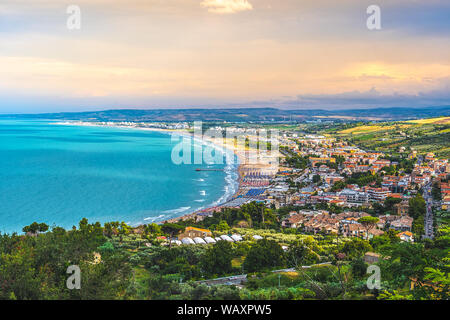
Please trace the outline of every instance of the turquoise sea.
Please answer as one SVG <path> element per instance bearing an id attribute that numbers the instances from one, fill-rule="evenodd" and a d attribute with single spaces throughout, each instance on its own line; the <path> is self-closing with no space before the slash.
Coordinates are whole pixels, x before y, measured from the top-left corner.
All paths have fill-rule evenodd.
<path id="1" fill-rule="evenodd" d="M 0 232 L 21 232 L 22 227 L 36 221 L 68 228 L 77 225 L 81 218 L 86 217 L 91 222 L 124 221 L 132 225 L 155 222 L 182 215 L 220 203 L 233 194 L 237 187 L 235 168 L 230 165 L 192 164 L 175 165 L 171 160 L 172 148 L 179 142 L 172 142 L 170 134 L 136 129 L 59 125 L 50 121 L 0 120 Z M 195 168 L 224 168 L 224 171 L 212 171 L 196 172 Z"/>

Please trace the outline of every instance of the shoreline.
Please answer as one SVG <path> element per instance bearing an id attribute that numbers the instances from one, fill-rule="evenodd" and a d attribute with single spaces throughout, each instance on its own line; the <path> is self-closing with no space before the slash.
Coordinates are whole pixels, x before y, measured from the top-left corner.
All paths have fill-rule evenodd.
<path id="1" fill-rule="evenodd" d="M 237 163 L 230 164 L 235 167 L 233 171 L 237 172 L 237 179 L 232 182 L 237 184 L 236 190 L 224 200 L 220 201 L 226 194 L 226 193 L 213 204 L 218 203 L 213 206 L 208 206 L 190 213 L 187 213 L 180 216 L 160 221 L 153 221 L 152 223 L 160 224 L 169 223 L 174 223 L 192 219 L 197 220 L 198 216 L 198 213 L 205 211 L 209 209 L 217 208 L 227 203 L 242 191 L 242 169 L 245 162 L 242 156 L 237 152 L 239 151 L 231 148 L 225 144 L 220 145 L 209 139 L 199 139 L 192 134 L 184 131 L 160 128 L 150 128 L 121 125 L 104 124 L 104 125 L 93 122 L 87 122 L 74 120 L 73 122 L 69 120 L 62 122 L 54 122 L 55 125 L 79 126 L 94 127 L 100 127 L 124 129 L 134 129 L 144 131 L 148 131 L 164 133 L 169 135 L 176 134 L 183 137 L 189 137 L 194 141 L 198 141 L 204 146 L 212 145 L 215 150 L 219 150 L 224 153 L 225 159 L 225 169 L 228 165 L 226 162 L 227 157 L 226 154 L 228 152 L 233 154 L 237 159 Z M 133 228 L 137 228 L 147 223 L 139 223 Z"/>

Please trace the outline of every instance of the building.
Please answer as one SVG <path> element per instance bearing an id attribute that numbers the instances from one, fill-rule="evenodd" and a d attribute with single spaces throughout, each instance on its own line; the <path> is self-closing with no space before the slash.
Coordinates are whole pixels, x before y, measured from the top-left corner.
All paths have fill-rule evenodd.
<path id="1" fill-rule="evenodd" d="M 408 216 L 402 216 L 402 217 L 398 219 L 391 222 L 390 224 L 390 228 L 399 231 L 411 231 L 412 229 L 413 218 Z"/>
<path id="2" fill-rule="evenodd" d="M 369 199 L 375 201 L 383 201 L 387 198 L 390 193 L 390 190 L 387 188 L 369 188 L 371 187 L 367 188 L 367 191 L 369 195 Z"/>
<path id="3" fill-rule="evenodd" d="M 348 203 L 355 203 L 360 204 L 367 203 L 369 200 L 369 194 L 364 192 L 361 192 L 350 189 L 345 189 L 340 192 L 340 196 L 344 196 L 346 199 Z"/>
<path id="4" fill-rule="evenodd" d="M 367 252 L 364 256 L 364 261 L 369 264 L 377 263 L 379 261 L 380 255 L 376 253 L 372 252 Z"/>
<path id="5" fill-rule="evenodd" d="M 181 234 L 178 237 L 179 240 L 181 240 L 185 238 L 195 238 L 199 237 L 202 238 L 207 237 L 211 237 L 212 234 L 210 230 L 197 228 L 193 227 L 186 227 L 185 231 Z"/>
<path id="6" fill-rule="evenodd" d="M 403 201 L 399 203 L 394 205 L 394 208 L 399 216 L 404 216 L 408 215 L 409 208 L 409 204 L 408 201 Z"/>
<path id="7" fill-rule="evenodd" d="M 396 235 L 403 241 L 408 242 L 414 242 L 413 234 L 411 232 L 407 231 L 403 232 L 402 232 Z"/>
<path id="8" fill-rule="evenodd" d="M 291 215 L 291 216 L 283 220 L 281 226 L 287 228 L 296 228 L 300 227 L 304 220 L 306 219 L 304 215 L 298 214 L 294 214 L 296 215 Z"/>
<path id="9" fill-rule="evenodd" d="M 323 158 L 317 158 L 311 157 L 310 159 L 309 157 L 310 162 L 313 167 L 316 167 L 314 166 L 318 163 L 326 164 L 324 163 L 335 163 L 336 161 L 336 159 L 332 157 L 330 159 L 329 157 Z"/>

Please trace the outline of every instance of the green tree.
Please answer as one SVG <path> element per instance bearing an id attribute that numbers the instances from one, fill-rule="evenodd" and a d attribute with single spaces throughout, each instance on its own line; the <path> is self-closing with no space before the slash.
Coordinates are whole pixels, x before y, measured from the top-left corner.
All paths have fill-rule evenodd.
<path id="1" fill-rule="evenodd" d="M 31 225 L 23 227 L 22 231 L 26 233 L 36 234 L 40 232 L 44 232 L 48 231 L 49 228 L 47 224 L 43 223 L 41 223 L 33 222 Z"/>
<path id="2" fill-rule="evenodd" d="M 208 276 L 219 275 L 230 273 L 232 270 L 232 266 L 231 262 L 233 257 L 233 251 L 231 243 L 224 241 L 219 241 L 207 250 L 201 259 L 202 268 Z"/>
<path id="3" fill-rule="evenodd" d="M 346 189 L 347 184 L 343 181 L 338 181 L 334 183 L 331 189 L 332 192 L 340 191 L 344 189 L 345 187 Z"/>
<path id="4" fill-rule="evenodd" d="M 426 203 L 422 195 L 419 194 L 409 200 L 409 213 L 408 211 L 409 216 L 410 216 L 415 219 L 419 218 L 420 216 L 424 216 L 426 212 Z"/>
<path id="5" fill-rule="evenodd" d="M 434 200 L 437 201 L 443 200 L 442 199 L 441 188 L 437 182 L 434 182 L 432 188 L 432 193 L 431 191 Z"/>
<path id="6" fill-rule="evenodd" d="M 287 251 L 286 258 L 289 266 L 300 267 L 300 266 L 309 265 L 316 263 L 320 261 L 320 256 L 307 245 L 298 241 L 290 246 L 289 250 Z"/>
<path id="7" fill-rule="evenodd" d="M 363 256 L 366 252 L 373 250 L 370 244 L 367 240 L 365 240 L 358 238 L 353 238 L 349 241 L 346 241 L 342 249 L 342 250 L 347 256 L 355 258 Z"/>
<path id="8" fill-rule="evenodd" d="M 218 231 L 225 232 L 229 230 L 230 228 L 229 226 L 225 220 L 221 220 L 219 224 L 216 226 L 216 230 Z"/>
<path id="9" fill-rule="evenodd" d="M 285 262 L 285 257 L 284 252 L 280 245 L 276 241 L 272 240 L 264 239 L 257 241 L 255 245 L 251 248 L 244 262 L 244 267 L 246 271 L 251 272 L 260 271 L 264 270 L 268 268 L 276 267 L 280 267 L 284 266 Z"/>
<path id="10" fill-rule="evenodd" d="M 366 216 L 359 219 L 358 222 L 361 223 L 366 230 L 366 239 L 369 239 L 369 231 L 375 227 L 379 220 L 379 218 L 370 216 Z"/>
<path id="11" fill-rule="evenodd" d="M 321 181 L 321 179 L 320 175 L 314 175 L 312 181 L 313 183 L 317 183 Z"/>
<path id="12" fill-rule="evenodd" d="M 363 278 L 366 274 L 367 270 L 367 265 L 362 258 L 358 258 L 354 260 L 353 260 L 350 265 L 351 265 L 352 274 L 357 278 L 359 279 Z"/>
<path id="13" fill-rule="evenodd" d="M 391 214 L 397 214 L 395 213 L 394 212 L 394 205 L 399 203 L 402 202 L 402 199 L 399 198 L 387 197 L 384 202 L 384 208 L 386 213 L 388 212 Z"/>

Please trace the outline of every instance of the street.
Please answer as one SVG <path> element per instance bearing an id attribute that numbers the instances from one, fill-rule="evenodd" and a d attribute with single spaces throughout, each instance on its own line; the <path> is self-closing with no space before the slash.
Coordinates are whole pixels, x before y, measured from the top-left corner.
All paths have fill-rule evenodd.
<path id="1" fill-rule="evenodd" d="M 432 210 L 433 200 L 431 192 L 432 184 L 432 182 L 428 182 L 424 187 L 424 191 L 423 195 L 426 202 L 426 212 L 424 224 L 425 231 L 424 238 L 432 239 L 434 237 L 433 222 L 433 214 Z"/>

